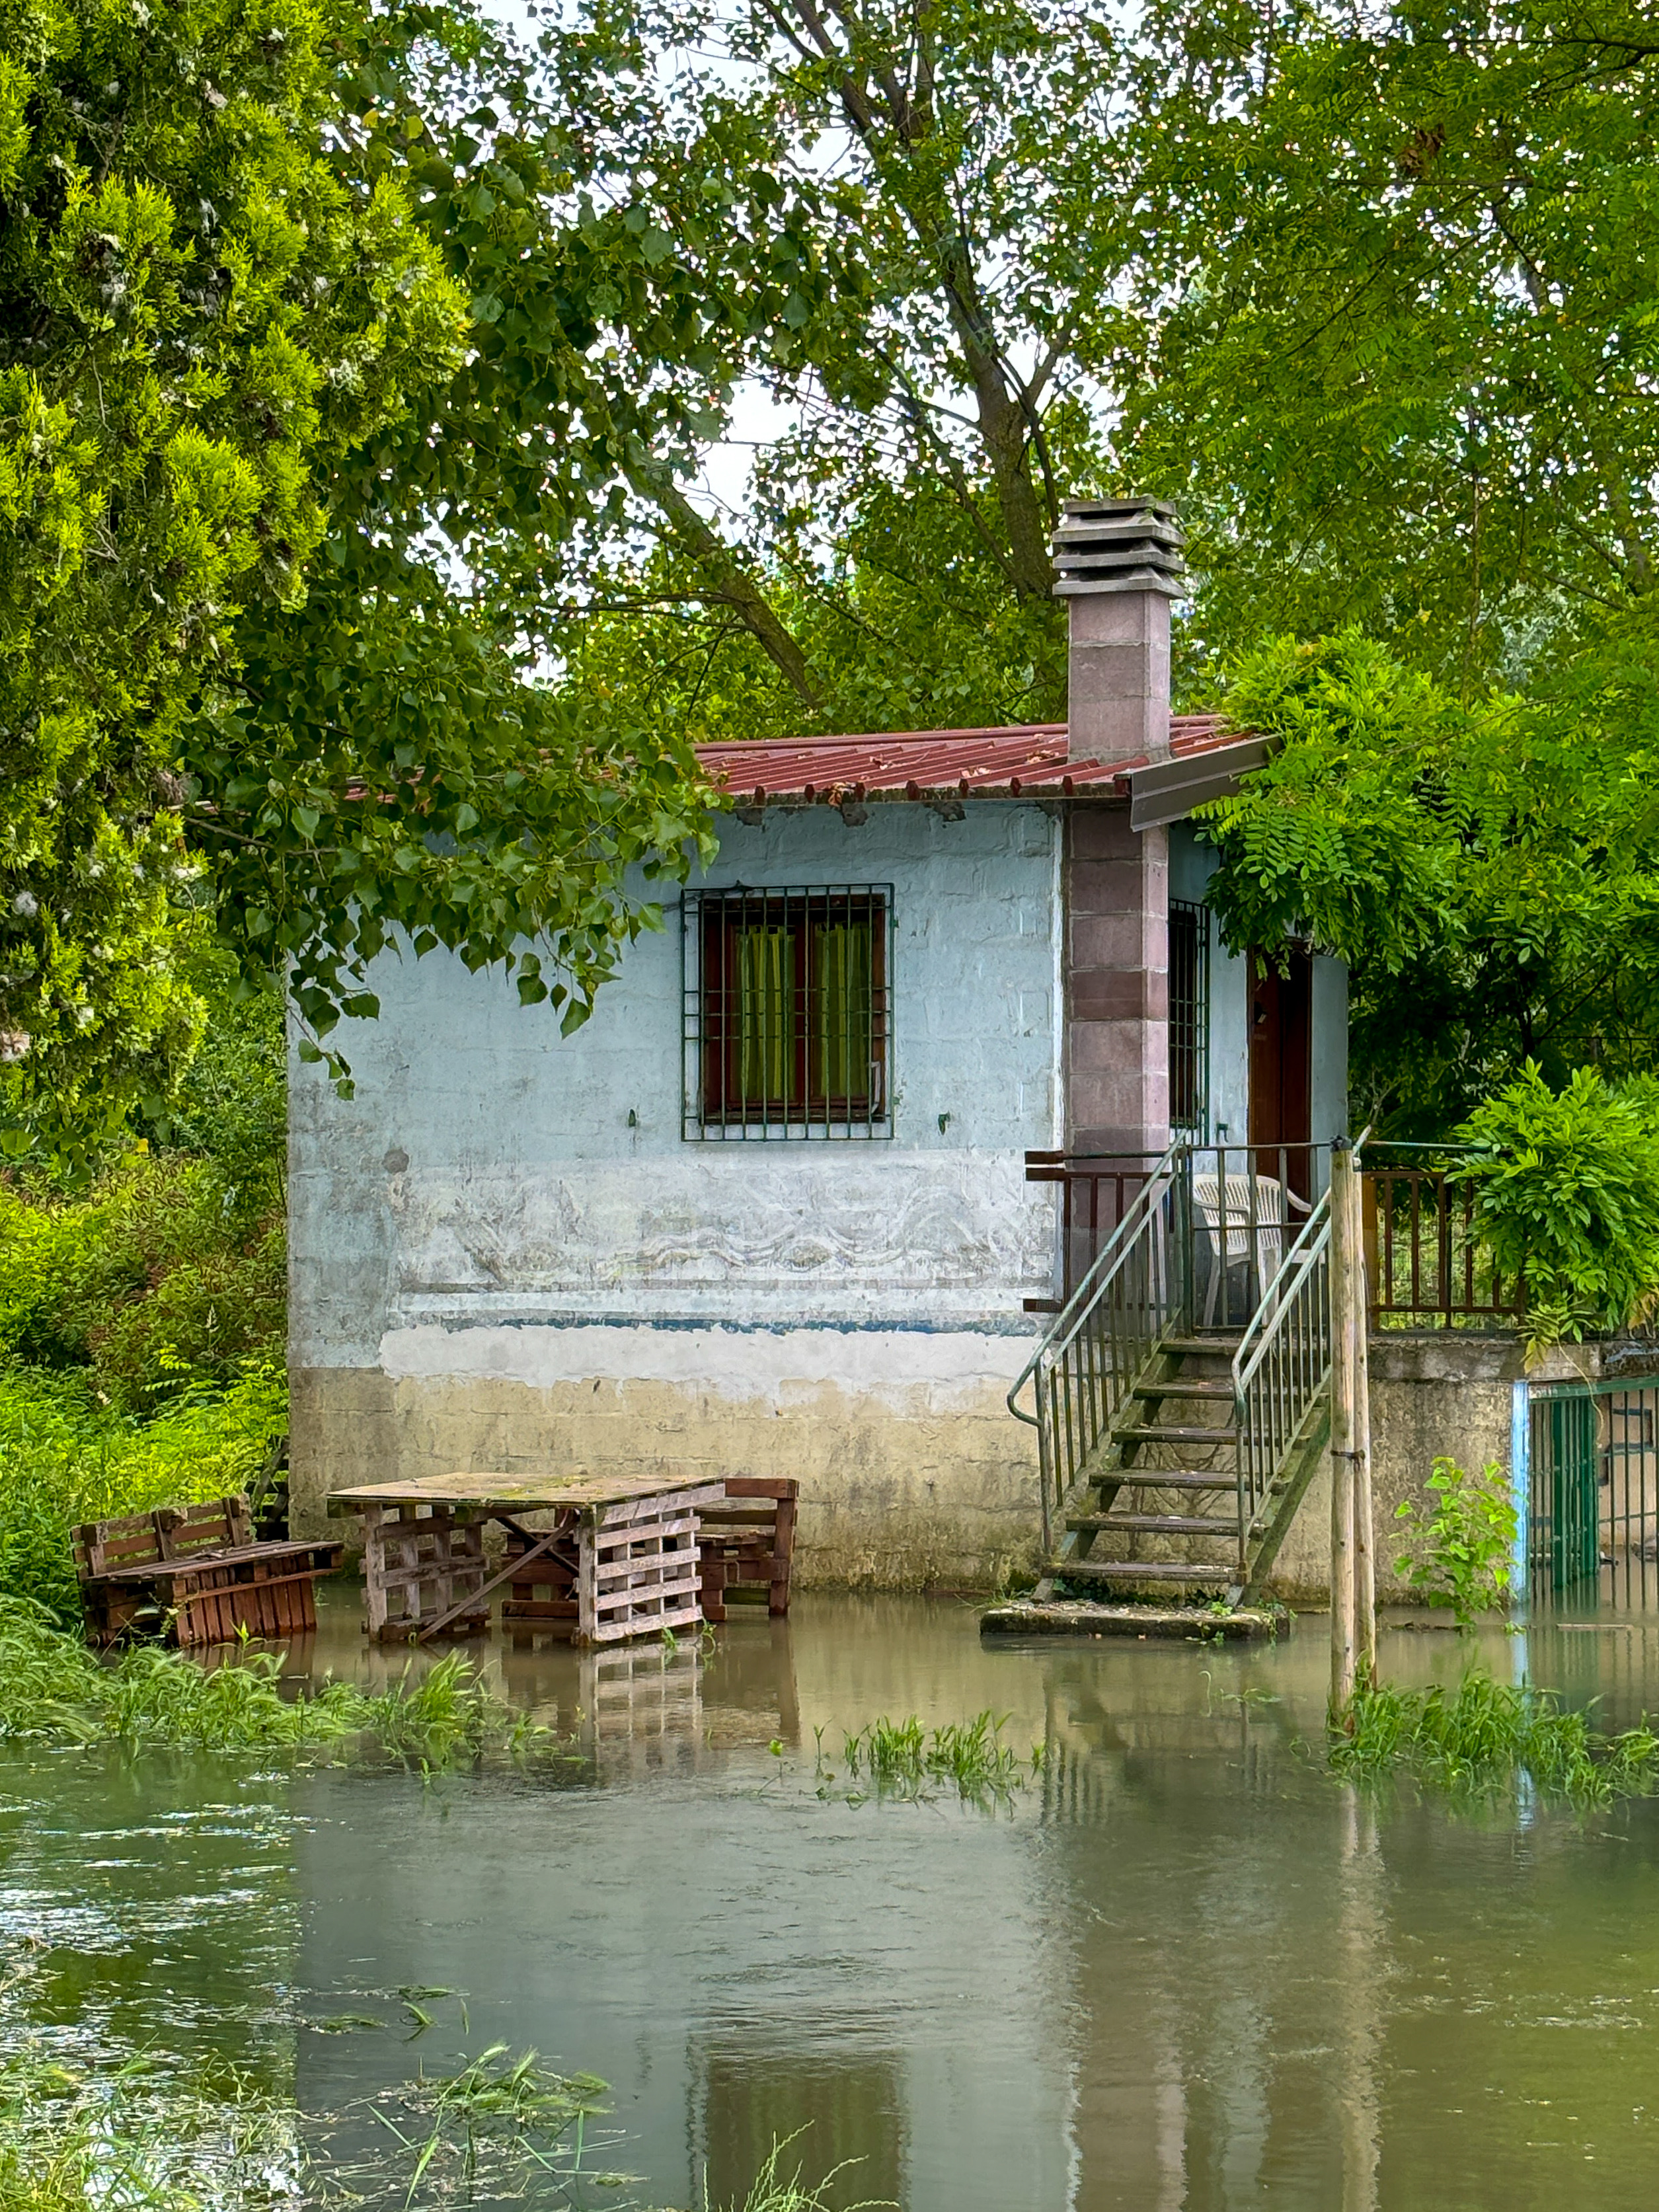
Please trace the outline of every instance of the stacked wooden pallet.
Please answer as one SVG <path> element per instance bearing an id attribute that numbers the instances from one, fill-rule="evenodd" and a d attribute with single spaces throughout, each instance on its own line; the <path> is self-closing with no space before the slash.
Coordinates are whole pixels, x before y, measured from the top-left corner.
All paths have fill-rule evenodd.
<path id="1" fill-rule="evenodd" d="M 701 1608 L 703 1620 L 717 1625 L 726 1620 L 728 1593 L 741 1589 L 757 1596 L 763 1591 L 769 1615 L 779 1618 L 788 1613 L 799 1482 L 788 1478 L 728 1477 L 724 1483 L 724 1501 L 701 1512 L 699 1538 L 702 1558 Z"/>
<path id="2" fill-rule="evenodd" d="M 132 1633 L 155 1632 L 184 1648 L 229 1642 L 243 1634 L 259 1638 L 285 1638 L 315 1629 L 314 1583 L 340 1565 L 343 1547 L 338 1542 L 302 1540 L 254 1541 L 246 1498 L 229 1497 L 211 1503 L 82 1524 L 73 1531 L 73 1547 L 91 1641 L 107 1646 Z"/>
<path id="3" fill-rule="evenodd" d="M 363 1513 L 368 1628 L 377 1638 L 425 1640 L 443 1633 L 480 1633 L 488 1625 L 488 1600 L 505 1583 L 504 1626 L 519 1638 L 554 1632 L 588 1646 L 696 1627 L 700 1623 L 698 1516 L 723 1499 L 724 1486 L 696 1477 L 565 1478 L 460 1474 L 351 1488 L 334 1494 L 331 1508 Z M 491 1519 L 505 1527 L 507 1547 L 505 1563 L 493 1574 L 485 1571 L 483 1525 Z"/>

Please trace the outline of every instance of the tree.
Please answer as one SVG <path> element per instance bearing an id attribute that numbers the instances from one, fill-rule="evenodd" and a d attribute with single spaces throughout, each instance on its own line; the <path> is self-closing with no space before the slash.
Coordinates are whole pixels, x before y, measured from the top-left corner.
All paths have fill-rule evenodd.
<path id="1" fill-rule="evenodd" d="M 200 1025 L 185 968 L 206 931 L 234 943 L 247 984 L 290 983 L 314 1041 L 347 1012 L 374 1012 L 362 970 L 393 929 L 514 969 L 521 995 L 579 1019 L 624 938 L 652 918 L 622 882 L 631 861 L 669 857 L 701 830 L 700 798 L 684 750 L 612 727 L 593 738 L 531 681 L 512 604 L 493 608 L 434 550 L 432 471 L 397 470 L 442 422 L 454 453 L 466 447 L 498 529 L 523 479 L 484 436 L 476 315 L 416 217 L 409 163 L 428 152 L 410 83 L 444 89 L 476 50 L 466 11 L 416 6 L 376 15 L 368 0 L 212 0 L 154 13 L 123 0 L 0 0 L 0 732 L 9 774 L 0 810 L 0 1054 L 9 1067 L 0 1146 L 93 1144 L 138 1094 L 167 1087 Z"/>
<path id="2" fill-rule="evenodd" d="M 1208 895 L 1231 945 L 1267 945 L 1298 933 L 1351 963 L 1353 986 L 1352 1076 L 1358 1112 L 1387 1135 L 1444 1138 L 1477 1103 L 1535 1064 L 1557 1089 L 1581 1066 L 1621 1080 L 1659 1067 L 1659 717 L 1644 667 L 1620 679 L 1603 666 L 1583 696 L 1542 701 L 1494 693 L 1467 702 L 1353 629 L 1316 644 L 1273 639 L 1239 663 L 1225 701 L 1233 721 L 1279 737 L 1281 748 L 1237 795 L 1203 810 L 1223 859 Z"/>
<path id="3" fill-rule="evenodd" d="M 1125 438 L 1130 467 L 1185 507 L 1200 580 L 1191 676 L 1273 629 L 1317 635 L 1358 622 L 1472 697 L 1488 684 L 1537 683 L 1617 626 L 1652 591 L 1659 553 L 1659 324 L 1650 305 L 1659 244 L 1659 176 L 1651 153 L 1659 111 L 1659 44 L 1649 13 L 1620 0 L 1589 10 L 1556 0 L 1508 0 L 1474 12 L 1442 0 L 1394 0 L 1383 9 L 1206 8 L 1177 0 L 1149 14 L 1137 101 L 1147 122 L 1148 252 L 1138 271 L 1143 337 Z"/>
<path id="4" fill-rule="evenodd" d="M 181 837 L 179 757 L 201 693 L 234 671 L 236 615 L 251 599 L 292 606 L 325 520 L 313 470 L 358 444 L 459 351 L 460 304 L 395 185 L 349 187 L 333 173 L 320 148 L 332 71 L 326 35 L 347 19 L 295 0 L 204 0 L 189 11 L 137 9 L 125 0 L 0 0 L 0 721 L 7 774 L 0 823 L 0 1024 L 22 1119 L 107 1121 L 146 1059 L 175 1060 L 196 1029 L 197 1002 L 180 975 L 193 871 Z"/>
<path id="5" fill-rule="evenodd" d="M 1121 46 L 1094 12 L 1069 0 L 974 7 L 817 9 L 799 0 L 761 0 L 732 17 L 695 0 L 647 12 L 629 0 L 596 0 L 541 40 L 536 71 L 520 82 L 498 52 L 489 166 L 475 166 L 477 121 L 439 144 L 427 216 L 509 355 L 533 331 L 543 352 L 535 374 L 505 376 L 483 351 L 516 434 L 550 461 L 558 498 L 528 489 L 538 521 L 510 546 L 484 532 L 514 603 L 540 602 L 537 632 L 602 687 L 629 681 L 632 623 L 689 672 L 666 695 L 697 702 L 738 690 L 758 680 L 772 728 L 1054 713 L 1063 684 L 1063 620 L 1052 601 L 1048 540 L 1064 491 L 1102 465 L 1095 402 L 1121 339 L 1114 283 L 1133 240 L 1112 112 Z M 750 514 L 717 517 L 688 492 L 704 451 L 730 428 L 740 394 L 759 386 L 787 410 L 793 427 L 762 457 Z"/>

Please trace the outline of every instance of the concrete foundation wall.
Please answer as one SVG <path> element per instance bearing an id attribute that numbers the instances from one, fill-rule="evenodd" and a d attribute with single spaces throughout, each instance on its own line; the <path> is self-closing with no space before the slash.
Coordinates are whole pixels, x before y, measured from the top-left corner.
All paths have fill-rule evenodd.
<path id="1" fill-rule="evenodd" d="M 409 1335 L 389 1341 L 384 1370 L 319 1369 L 295 1376 L 295 1456 L 311 1478 L 296 1499 L 296 1525 L 316 1526 L 327 1488 L 371 1477 L 374 1463 L 406 1475 L 474 1470 L 743 1474 L 793 1476 L 802 1484 L 797 1571 L 800 1579 L 888 1588 L 996 1587 L 1037 1553 L 1035 1434 L 1010 1419 L 1004 1395 L 1026 1352 L 1022 1339 L 893 1332 L 665 1332 L 626 1328 Z"/>
<path id="2" fill-rule="evenodd" d="M 1392 1568 L 1397 1551 L 1395 1513 L 1401 1502 L 1426 1500 L 1425 1485 L 1435 1458 L 1444 1454 L 1471 1472 L 1494 1462 L 1510 1473 L 1515 1389 L 1523 1378 L 1522 1347 L 1517 1339 L 1452 1332 L 1412 1334 L 1380 1332 L 1370 1340 L 1373 1497 L 1378 1598 L 1400 1601 L 1412 1594 Z M 1272 1590 L 1291 1604 L 1329 1604 L 1330 1484 L 1328 1458 L 1312 1483 L 1277 1563 Z M 1534 1383 L 1580 1377 L 1593 1355 L 1583 1347 L 1565 1347 L 1525 1378 Z"/>

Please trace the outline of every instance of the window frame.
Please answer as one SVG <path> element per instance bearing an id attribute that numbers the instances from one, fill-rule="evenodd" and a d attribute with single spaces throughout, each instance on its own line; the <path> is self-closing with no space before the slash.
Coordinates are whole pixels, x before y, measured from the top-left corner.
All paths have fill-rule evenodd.
<path id="1" fill-rule="evenodd" d="M 682 1138 L 700 1141 L 888 1141 L 894 1136 L 896 1091 L 894 1035 L 894 895 L 891 883 L 730 886 L 685 892 L 681 902 L 683 1000 L 682 1045 Z M 815 927 L 835 927 L 838 912 L 852 921 L 862 908 L 871 922 L 869 1042 L 878 1078 L 872 1094 L 813 1092 L 811 1079 L 811 934 Z M 736 940 L 751 915 L 750 927 L 795 929 L 790 988 L 796 1012 L 781 1112 L 771 1098 L 747 1104 L 732 1062 L 744 1049 L 742 1032 L 729 1013 L 732 997 L 738 990 Z M 711 983 L 726 1004 L 710 1002 Z"/>
<path id="2" fill-rule="evenodd" d="M 1170 898 L 1168 903 L 1168 1042 L 1170 1127 L 1206 1145 L 1210 1139 L 1210 909 L 1206 902 Z M 1177 995 L 1176 924 L 1191 932 L 1191 988 Z M 1190 1099 L 1181 1098 L 1181 1079 L 1183 1071 L 1190 1085 Z M 1177 1106 L 1188 1103 L 1193 1110 L 1182 1115 Z"/>

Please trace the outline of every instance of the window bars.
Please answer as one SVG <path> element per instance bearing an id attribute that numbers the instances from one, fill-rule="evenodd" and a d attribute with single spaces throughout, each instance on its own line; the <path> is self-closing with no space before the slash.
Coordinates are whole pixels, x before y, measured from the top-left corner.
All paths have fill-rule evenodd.
<path id="1" fill-rule="evenodd" d="M 683 900 L 683 1134 L 697 1139 L 883 1139 L 891 1135 L 891 886 L 832 885 L 691 892 Z"/>
<path id="2" fill-rule="evenodd" d="M 1209 1089 L 1209 909 L 1204 904 L 1171 899 L 1169 903 L 1168 967 L 1170 1127 L 1207 1143 Z"/>

